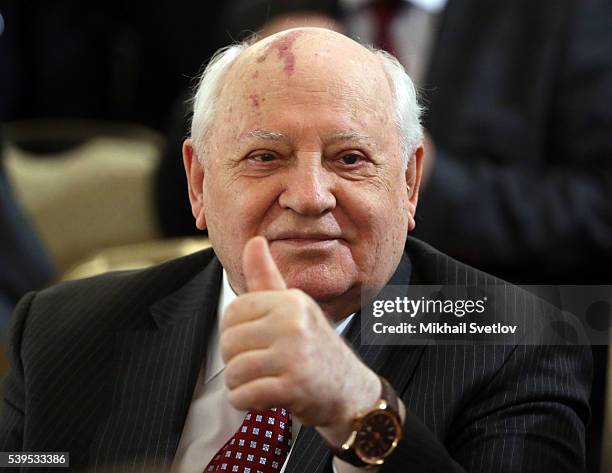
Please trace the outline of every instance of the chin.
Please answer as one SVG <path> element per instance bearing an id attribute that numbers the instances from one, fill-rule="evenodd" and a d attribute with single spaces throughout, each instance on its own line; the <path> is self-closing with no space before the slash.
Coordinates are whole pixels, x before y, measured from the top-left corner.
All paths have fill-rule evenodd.
<path id="1" fill-rule="evenodd" d="M 302 290 L 318 302 L 324 302 L 344 295 L 355 286 L 355 279 L 351 273 L 347 274 L 347 271 L 338 269 L 325 265 L 315 265 L 302 268 L 294 268 L 286 273 L 285 279 L 288 287 Z"/>

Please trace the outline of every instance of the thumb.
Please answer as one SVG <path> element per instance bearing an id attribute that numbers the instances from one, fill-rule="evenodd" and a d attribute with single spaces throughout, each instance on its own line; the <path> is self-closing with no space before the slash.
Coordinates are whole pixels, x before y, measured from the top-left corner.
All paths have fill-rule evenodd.
<path id="1" fill-rule="evenodd" d="M 286 289 L 286 285 L 284 280 L 271 255 L 267 241 L 263 236 L 257 236 L 250 239 L 245 246 L 242 259 L 243 269 L 248 292 L 267 290 L 279 290 Z"/>

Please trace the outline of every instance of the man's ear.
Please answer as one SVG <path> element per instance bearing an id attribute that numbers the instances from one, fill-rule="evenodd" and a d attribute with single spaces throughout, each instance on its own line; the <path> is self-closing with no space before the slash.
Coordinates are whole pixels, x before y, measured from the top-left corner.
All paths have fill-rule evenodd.
<path id="1" fill-rule="evenodd" d="M 410 157 L 408 165 L 405 172 L 405 177 L 408 195 L 408 232 L 413 231 L 416 225 L 415 217 L 419 194 L 423 166 L 424 152 L 424 148 L 421 143 L 416 149 L 413 155 Z"/>
<path id="2" fill-rule="evenodd" d="M 204 170 L 193 147 L 193 142 L 191 138 L 187 138 L 184 142 L 182 148 L 183 160 L 188 186 L 188 194 L 193 216 L 196 222 L 196 227 L 200 230 L 206 229 L 206 222 L 203 203 L 203 190 Z"/>

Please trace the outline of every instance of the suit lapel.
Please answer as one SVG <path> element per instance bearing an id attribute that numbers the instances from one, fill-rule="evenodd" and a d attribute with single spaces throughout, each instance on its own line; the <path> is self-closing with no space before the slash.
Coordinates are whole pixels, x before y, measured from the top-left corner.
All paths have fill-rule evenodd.
<path id="1" fill-rule="evenodd" d="M 375 372 L 387 379 L 398 393 L 404 392 L 417 366 L 425 346 L 401 346 L 365 345 L 361 343 L 361 313 L 356 313 L 345 334 L 346 341 L 354 350 L 365 364 Z M 331 454 L 325 443 L 314 428 L 310 427 L 301 429 L 297 438 L 286 469 L 286 473 L 331 473 Z M 401 262 L 388 284 L 399 285 L 410 281 L 410 284 L 420 284 L 418 273 L 412 271 L 410 261 L 405 252 Z"/>
<path id="2" fill-rule="evenodd" d="M 140 326 L 115 333 L 114 362 L 110 375 L 112 386 L 109 393 L 108 417 L 101 422 L 90 452 L 90 464 L 107 466 L 125 463 L 166 463 L 172 461 L 179 441 L 200 368 L 204 360 L 210 335 L 215 328 L 218 299 L 221 282 L 221 267 L 216 257 L 206 268 L 180 289 L 152 305 L 150 309 L 151 313 Z"/>

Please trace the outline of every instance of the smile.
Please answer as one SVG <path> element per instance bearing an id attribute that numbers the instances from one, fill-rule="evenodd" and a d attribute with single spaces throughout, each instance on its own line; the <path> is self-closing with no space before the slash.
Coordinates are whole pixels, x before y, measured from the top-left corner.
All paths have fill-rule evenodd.
<path id="1" fill-rule="evenodd" d="M 277 243 L 295 248 L 310 249 L 325 249 L 335 244 L 339 240 L 336 238 L 288 238 L 284 239 L 273 240 L 272 244 L 273 243 Z"/>

